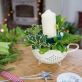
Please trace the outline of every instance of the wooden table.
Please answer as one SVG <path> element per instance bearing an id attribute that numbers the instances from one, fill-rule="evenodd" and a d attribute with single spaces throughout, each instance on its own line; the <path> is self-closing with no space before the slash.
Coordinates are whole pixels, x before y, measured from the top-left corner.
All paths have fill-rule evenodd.
<path id="1" fill-rule="evenodd" d="M 27 48 L 18 46 L 21 51 L 22 55 L 21 53 L 21 57 L 22 59 L 15 62 L 11 64 L 9 64 L 5 67 L 9 67 L 7 68 L 11 67 L 15 67 L 15 70 L 11 71 L 11 73 L 13 73 L 15 75 L 20 76 L 18 77 L 24 76 L 28 76 L 34 74 L 36 74 L 42 71 L 49 71 L 53 73 L 54 75 L 54 79 L 52 80 L 47 81 L 50 82 L 56 82 L 56 79 L 59 74 L 66 72 L 73 72 L 79 74 L 81 77 L 82 75 L 82 50 L 78 50 L 72 53 L 68 54 L 66 58 L 62 61 L 62 65 L 60 66 L 56 65 L 58 64 L 51 65 L 43 64 L 39 65 L 37 61 L 33 55 L 31 51 L 31 48 Z M 44 82 L 44 80 L 28 80 L 25 82 Z"/>

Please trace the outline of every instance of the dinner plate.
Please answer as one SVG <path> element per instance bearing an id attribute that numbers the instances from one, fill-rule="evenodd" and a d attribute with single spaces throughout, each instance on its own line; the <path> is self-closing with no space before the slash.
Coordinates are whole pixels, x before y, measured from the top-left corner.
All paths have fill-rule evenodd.
<path id="1" fill-rule="evenodd" d="M 68 73 L 64 73 L 60 74 L 57 78 L 57 82 L 82 82 L 82 78 L 77 74 L 69 72 Z"/>

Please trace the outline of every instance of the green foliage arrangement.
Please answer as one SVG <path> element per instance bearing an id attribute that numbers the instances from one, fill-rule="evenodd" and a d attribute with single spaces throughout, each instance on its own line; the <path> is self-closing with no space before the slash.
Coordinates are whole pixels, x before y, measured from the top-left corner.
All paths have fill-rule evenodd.
<path id="1" fill-rule="evenodd" d="M 24 38 L 25 34 L 24 35 L 24 30 L 23 30 L 19 27 L 14 28 L 10 30 L 8 28 L 6 24 L 3 24 L 0 29 L 4 31 L 2 32 L 0 32 L 0 42 L 11 42 L 15 43 L 19 42 Z"/>
<path id="2" fill-rule="evenodd" d="M 0 71 L 4 70 L 4 65 L 8 63 L 10 63 L 16 60 L 17 58 L 17 52 L 12 49 L 12 46 L 10 42 L 0 42 Z"/>
<path id="3" fill-rule="evenodd" d="M 58 50 L 62 52 L 67 51 L 67 50 L 66 46 L 70 43 L 79 41 L 81 38 L 81 36 L 80 35 L 76 35 L 70 34 L 66 32 L 63 32 L 64 34 L 63 38 L 61 35 L 60 38 L 58 33 L 57 37 L 52 38 L 50 39 L 46 37 L 48 36 L 43 35 L 42 30 L 42 26 L 40 25 L 41 26 L 37 25 L 33 25 L 29 28 L 27 28 L 26 32 L 25 30 L 26 38 L 26 44 L 28 45 L 32 45 L 32 48 L 35 49 L 39 49 L 40 50 L 40 54 L 41 52 L 42 54 L 49 50 Z"/>
<path id="4" fill-rule="evenodd" d="M 65 22 L 63 26 L 64 28 L 64 30 L 68 30 L 70 32 L 68 33 L 74 34 L 78 33 L 79 35 L 79 32 L 78 27 L 77 29 L 74 23 L 66 22 Z"/>
<path id="5" fill-rule="evenodd" d="M 63 31 L 68 32 L 72 34 L 79 34 L 79 32 L 78 27 L 77 29 L 74 23 L 71 23 L 67 21 L 65 21 L 65 18 L 63 16 L 59 15 L 57 15 L 56 18 L 57 30 L 59 32 Z"/>
<path id="6" fill-rule="evenodd" d="M 64 31 L 63 25 L 65 24 L 65 18 L 60 15 L 57 15 L 56 18 L 56 26 L 58 33 L 62 31 Z"/>
<path id="7" fill-rule="evenodd" d="M 23 42 L 28 46 L 32 46 L 33 49 L 39 49 L 41 54 L 43 54 L 49 50 L 58 50 L 62 52 L 63 52 L 67 51 L 67 45 L 70 43 L 78 42 L 82 37 L 79 35 L 75 35 L 70 32 L 71 33 L 66 32 L 64 27 L 66 27 L 70 26 L 70 27 L 73 25 L 68 25 L 65 23 L 65 19 L 61 16 L 59 16 L 61 15 L 57 16 L 56 20 L 57 20 L 56 22 L 57 26 L 56 24 L 57 30 L 57 36 L 53 38 L 50 38 L 50 39 L 45 35 L 43 35 L 42 26 L 40 25 L 33 25 L 29 27 L 31 28 L 27 28 L 25 31 L 23 30 L 19 27 L 17 27 L 13 29 L 9 30 L 6 24 L 2 25 L 0 28 L 0 71 L 4 70 L 4 65 L 11 62 L 15 61 L 17 59 L 18 53 L 17 51 L 13 49 L 13 46 L 14 44 Z M 60 34 L 63 33 L 63 35 Z"/>
<path id="8" fill-rule="evenodd" d="M 23 40 L 23 39 L 25 35 L 24 31 L 20 28 L 19 27 L 9 30 L 6 24 L 5 24 L 1 26 L 0 31 L 0 71 L 5 70 L 4 66 L 6 66 L 4 65 L 12 62 L 16 60 L 18 56 L 18 51 L 17 50 L 13 48 L 14 44 L 18 43 Z"/>

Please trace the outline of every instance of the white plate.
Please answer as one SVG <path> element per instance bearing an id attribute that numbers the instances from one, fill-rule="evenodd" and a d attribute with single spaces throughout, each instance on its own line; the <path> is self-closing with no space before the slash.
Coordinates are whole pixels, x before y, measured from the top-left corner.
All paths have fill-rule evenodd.
<path id="1" fill-rule="evenodd" d="M 74 73 L 68 72 L 69 73 L 64 73 L 60 74 L 57 78 L 57 82 L 78 82 L 82 82 L 82 78 L 78 75 Z M 77 81 L 77 80 L 78 80 L 79 81 Z"/>

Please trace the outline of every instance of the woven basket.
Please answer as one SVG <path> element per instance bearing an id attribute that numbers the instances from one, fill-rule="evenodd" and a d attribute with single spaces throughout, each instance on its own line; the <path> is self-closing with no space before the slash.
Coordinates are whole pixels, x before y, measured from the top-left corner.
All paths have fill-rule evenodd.
<path id="1" fill-rule="evenodd" d="M 38 61 L 42 63 L 49 64 L 53 64 L 61 62 L 66 56 L 68 53 L 75 51 L 79 48 L 79 45 L 77 44 L 72 43 L 67 46 L 68 50 L 67 52 L 63 52 L 63 53 L 57 50 L 50 50 L 44 53 L 45 54 L 40 54 L 39 51 L 39 49 L 36 49 L 32 50 L 33 54 Z M 76 48 L 74 49 L 70 49 L 70 47 L 69 49 L 70 45 L 76 45 Z"/>

